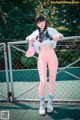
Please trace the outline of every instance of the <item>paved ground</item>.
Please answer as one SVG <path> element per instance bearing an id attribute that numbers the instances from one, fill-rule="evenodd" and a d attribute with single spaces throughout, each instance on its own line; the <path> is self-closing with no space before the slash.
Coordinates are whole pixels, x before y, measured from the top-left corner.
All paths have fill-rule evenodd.
<path id="1" fill-rule="evenodd" d="M 25 102 L 26 103 L 22 102 L 23 103 L 16 102 L 12 103 L 6 102 L 0 102 L 0 114 L 2 110 L 3 111 L 9 111 L 10 115 L 10 119 L 8 120 L 80 120 L 80 104 L 73 104 L 69 103 L 65 104 L 64 103 L 58 104 L 60 103 L 54 103 L 54 113 L 48 114 L 48 113 L 44 116 L 40 116 L 38 112 L 39 106 L 39 104 L 37 103 L 31 103 L 27 102 L 29 103 Z M 1 118 L 1 114 L 0 116 Z"/>

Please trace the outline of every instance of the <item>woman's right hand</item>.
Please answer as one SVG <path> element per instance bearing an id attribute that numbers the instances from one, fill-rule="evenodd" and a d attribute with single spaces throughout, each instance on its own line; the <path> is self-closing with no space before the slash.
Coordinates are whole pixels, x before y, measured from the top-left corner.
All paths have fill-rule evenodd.
<path id="1" fill-rule="evenodd" d="M 35 48 L 32 46 L 30 46 L 27 51 L 25 55 L 26 57 L 30 57 L 34 56 L 35 52 Z"/>

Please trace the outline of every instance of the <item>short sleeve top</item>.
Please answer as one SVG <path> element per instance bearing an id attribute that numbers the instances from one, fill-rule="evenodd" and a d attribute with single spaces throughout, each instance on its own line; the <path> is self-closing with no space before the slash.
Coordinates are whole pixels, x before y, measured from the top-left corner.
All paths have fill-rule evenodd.
<path id="1" fill-rule="evenodd" d="M 58 34 L 63 35 L 60 33 L 55 29 L 51 27 L 48 27 L 47 30 L 50 37 L 52 37 L 56 35 L 60 35 Z M 39 31 L 37 30 L 36 29 L 33 33 L 28 36 L 28 40 L 34 39 L 32 40 L 37 41 L 36 38 L 39 34 Z M 43 42 L 44 42 L 44 41 L 43 40 Z"/>
<path id="2" fill-rule="evenodd" d="M 39 47 L 44 44 L 48 44 L 52 43 L 53 45 L 54 50 L 56 47 L 57 41 L 51 40 L 49 38 L 45 40 L 44 40 L 41 42 L 40 42 L 35 38 L 39 35 L 39 31 L 37 30 L 35 30 L 32 34 L 28 36 L 28 40 L 32 40 L 33 39 L 34 40 L 33 45 L 35 48 L 37 53 L 39 53 Z M 64 36 L 55 29 L 51 27 L 48 27 L 47 29 L 49 36 L 53 38 L 53 37 L 57 35 L 61 35 Z"/>

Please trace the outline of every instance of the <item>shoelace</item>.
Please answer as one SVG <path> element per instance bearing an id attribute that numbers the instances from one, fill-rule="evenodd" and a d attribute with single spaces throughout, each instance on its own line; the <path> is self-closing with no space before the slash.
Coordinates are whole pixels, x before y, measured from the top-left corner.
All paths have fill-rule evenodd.
<path id="1" fill-rule="evenodd" d="M 45 109 L 45 105 L 43 104 L 41 104 L 40 107 L 41 110 Z"/>
<path id="2" fill-rule="evenodd" d="M 52 103 L 49 103 L 48 105 L 48 109 L 53 109 Z"/>

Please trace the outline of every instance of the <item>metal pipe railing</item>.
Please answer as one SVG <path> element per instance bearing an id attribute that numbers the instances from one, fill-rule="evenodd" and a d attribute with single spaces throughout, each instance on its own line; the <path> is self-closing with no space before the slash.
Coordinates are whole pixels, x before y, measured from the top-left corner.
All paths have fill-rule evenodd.
<path id="1" fill-rule="evenodd" d="M 8 64 L 7 57 L 6 44 L 4 43 L 0 43 L 0 51 L 2 48 L 4 57 L 5 69 L 6 78 L 7 88 L 7 92 L 6 96 L 0 93 L 1 96 L 7 99 L 8 99 L 9 87 L 9 82 L 8 69 Z"/>
<path id="2" fill-rule="evenodd" d="M 14 42 L 8 42 L 8 53 L 9 57 L 8 55 L 9 59 L 9 66 L 10 72 L 11 86 L 11 90 L 13 94 L 11 95 L 13 95 L 13 99 L 17 100 L 15 99 L 17 98 L 31 90 L 39 85 L 39 83 L 36 85 L 35 85 L 29 89 L 24 92 L 23 92 L 15 97 L 14 98 L 14 93 L 13 80 L 12 68 L 11 57 L 11 47 L 23 53 L 27 53 L 25 51 L 19 48 L 17 48 L 19 47 L 14 45 L 28 44 L 27 43 L 29 42 L 25 41 L 18 41 Z M 80 60 L 80 57 L 79 59 L 70 64 L 65 67 L 61 68 L 58 69 L 61 71 L 57 72 L 57 74 L 62 71 L 63 71 L 68 74 L 78 79 L 80 78 L 78 77 L 77 76 L 70 73 L 65 70 L 65 69 L 70 67 L 70 66 L 74 64 Z M 80 36 L 74 36 L 70 37 L 64 37 L 57 42 L 62 42 L 71 41 L 76 39 L 80 39 Z M 35 57 L 37 60 L 37 57 L 36 56 L 32 56 Z M 49 79 L 48 77 L 47 79 Z"/>
<path id="3" fill-rule="evenodd" d="M 64 37 L 57 42 L 59 42 L 63 41 L 63 42 L 75 40 L 73 39 L 80 39 L 80 36 L 71 36 L 69 37 Z M 15 45 L 19 44 L 22 44 L 29 43 L 25 40 L 21 40 L 23 41 L 10 42 L 7 43 L 11 45 L 17 44 Z"/>

